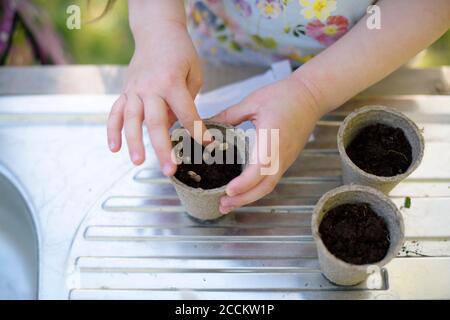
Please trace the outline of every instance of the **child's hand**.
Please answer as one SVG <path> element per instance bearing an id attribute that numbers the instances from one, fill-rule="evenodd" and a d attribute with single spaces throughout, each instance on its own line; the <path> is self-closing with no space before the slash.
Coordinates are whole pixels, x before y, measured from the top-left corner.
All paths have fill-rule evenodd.
<path id="1" fill-rule="evenodd" d="M 122 94 L 113 106 L 109 117 L 107 129 L 109 147 L 112 152 L 119 151 L 122 143 L 121 132 L 124 129 L 131 160 L 136 165 L 142 164 L 145 159 L 145 153 L 142 134 L 142 122 L 146 125 L 155 151 L 165 176 L 173 175 L 176 170 L 176 166 L 171 160 L 171 144 L 168 130 L 177 119 L 186 128 L 193 134 L 193 122 L 200 119 L 193 101 L 202 84 L 202 74 L 199 59 L 184 24 L 173 22 L 159 23 L 159 30 L 141 30 L 134 32 L 136 49 L 128 70 Z"/>
<path id="2" fill-rule="evenodd" d="M 310 134 L 321 115 L 313 97 L 302 82 L 291 77 L 291 78 L 263 88 L 255 92 L 240 103 L 227 109 L 212 119 L 214 120 L 235 125 L 248 120 L 252 121 L 257 129 L 279 129 L 279 143 L 277 147 L 279 151 L 279 170 L 273 175 L 261 175 L 261 168 L 266 167 L 259 161 L 255 164 L 249 164 L 242 174 L 231 181 L 226 190 L 227 196 L 222 197 L 220 204 L 221 213 L 227 213 L 232 210 L 259 199 L 271 192 L 284 173 L 297 157 L 307 141 Z M 254 158 L 256 149 L 252 150 Z"/>

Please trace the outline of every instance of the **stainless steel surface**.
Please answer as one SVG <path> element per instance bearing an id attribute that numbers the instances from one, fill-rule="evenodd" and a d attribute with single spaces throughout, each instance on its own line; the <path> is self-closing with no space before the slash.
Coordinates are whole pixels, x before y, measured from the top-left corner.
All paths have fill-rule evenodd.
<path id="1" fill-rule="evenodd" d="M 119 94 L 121 89 L 126 70 L 126 66 L 108 65 L 57 65 L 47 66 L 9 67 L 2 67 L 0 71 L 0 95 L 62 94 Z M 400 94 L 404 95 L 411 94 L 446 95 L 450 94 L 450 66 L 441 66 L 443 67 L 420 69 L 403 67 L 393 73 L 383 80 L 363 92 L 362 96 L 394 94 Z M 204 80 L 203 92 L 207 92 L 218 87 L 259 74 L 266 70 L 259 67 L 245 66 L 217 65 L 203 64 Z"/>
<path id="2" fill-rule="evenodd" d="M 21 95 L 44 94 L 120 94 L 126 71 L 126 66 L 108 65 L 40 65 L 36 66 L 19 67 L 3 66 L 0 71 L 0 95 Z M 204 76 L 204 83 L 202 90 L 206 92 L 218 87 L 253 76 L 265 71 L 266 68 L 251 66 L 242 67 L 242 66 L 223 65 L 221 66 L 217 65 L 203 64 Z M 434 70 L 432 77 L 433 81 L 438 81 L 441 85 L 441 70 Z"/>
<path id="3" fill-rule="evenodd" d="M 26 202 L 34 210 L 39 239 L 39 297 L 64 299 L 101 298 L 189 298 L 236 299 L 243 298 L 272 299 L 327 299 L 450 298 L 450 166 L 450 96 L 385 96 L 355 100 L 322 120 L 316 130 L 316 140 L 311 142 L 271 195 L 216 222 L 203 224 L 193 220 L 184 213 L 171 185 L 159 172 L 156 160 L 150 148 L 146 164 L 136 168 L 131 165 L 125 150 L 112 156 L 106 148 L 104 122 L 113 96 L 25 96 L 0 98 L 0 163 L 9 169 L 28 196 Z M 351 109 L 367 103 L 380 103 L 397 107 L 424 128 L 426 147 L 423 163 L 413 175 L 393 190 L 392 198 L 400 208 L 408 195 L 412 200 L 410 209 L 403 208 L 407 241 L 398 258 L 386 266 L 377 281 L 349 288 L 337 287 L 330 283 L 320 274 L 310 230 L 310 218 L 313 206 L 324 192 L 341 184 L 339 161 L 335 140 L 338 124 Z"/>
<path id="4" fill-rule="evenodd" d="M 26 199 L 26 195 L 15 179 L 7 169 L 0 166 L 0 266 L 0 299 L 33 299 L 37 298 L 38 288 L 38 240 L 34 223 L 34 216 L 30 207 Z"/>

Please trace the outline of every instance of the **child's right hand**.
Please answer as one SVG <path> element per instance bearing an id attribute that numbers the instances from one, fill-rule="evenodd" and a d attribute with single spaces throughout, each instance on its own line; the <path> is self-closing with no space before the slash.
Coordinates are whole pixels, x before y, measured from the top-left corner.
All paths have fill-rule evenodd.
<path id="1" fill-rule="evenodd" d="M 167 176 L 173 175 L 176 170 L 176 164 L 171 161 L 171 151 L 172 147 L 169 135 L 169 129 L 177 119 L 193 136 L 193 122 L 200 119 L 194 104 L 194 99 L 202 84 L 202 73 L 199 59 L 185 25 L 181 23 L 165 21 L 159 24 L 159 30 L 142 30 L 134 33 L 136 48 L 128 70 L 122 93 L 111 109 L 107 126 L 108 143 L 111 151 L 116 152 L 120 150 L 122 143 L 121 132 L 123 128 L 128 147 L 130 158 L 134 164 L 138 165 L 143 163 L 145 159 L 142 131 L 142 122 L 146 125 L 156 154 L 159 160 L 162 171 Z"/>

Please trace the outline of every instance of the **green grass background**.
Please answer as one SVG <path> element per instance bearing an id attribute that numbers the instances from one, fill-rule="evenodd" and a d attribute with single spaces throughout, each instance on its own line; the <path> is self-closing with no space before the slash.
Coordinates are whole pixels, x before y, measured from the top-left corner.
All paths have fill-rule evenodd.
<path id="1" fill-rule="evenodd" d="M 77 64 L 127 64 L 131 58 L 134 46 L 132 37 L 128 27 L 127 6 L 127 0 L 118 0 L 112 10 L 103 18 L 99 21 L 89 24 L 84 24 L 80 30 L 68 30 L 66 27 L 66 8 L 71 4 L 80 4 L 83 20 L 89 20 L 99 15 L 102 11 L 106 4 L 106 0 L 91 0 L 89 9 L 87 5 L 87 0 L 60 0 L 56 1 L 42 0 L 33 0 L 46 9 L 55 23 L 58 30 L 63 36 L 68 50 Z M 427 67 L 445 65 L 450 65 L 450 31 L 448 31 L 423 54 L 415 61 L 414 65 L 420 67 Z"/>

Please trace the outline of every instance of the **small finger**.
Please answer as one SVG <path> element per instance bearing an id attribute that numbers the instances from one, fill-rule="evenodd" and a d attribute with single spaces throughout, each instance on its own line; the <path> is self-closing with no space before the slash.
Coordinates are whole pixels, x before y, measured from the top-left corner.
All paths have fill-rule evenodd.
<path id="1" fill-rule="evenodd" d="M 145 121 L 151 141 L 153 147 L 160 164 L 161 169 L 166 176 L 172 176 L 176 170 L 176 165 L 171 159 L 172 145 L 170 139 L 169 130 L 168 107 L 164 100 L 160 97 L 155 95 L 147 98 L 144 101 L 145 105 L 144 109 Z"/>
<path id="2" fill-rule="evenodd" d="M 190 93 L 193 99 L 195 99 L 202 86 L 203 82 L 202 75 L 202 71 L 200 70 L 196 72 L 194 71 L 189 73 L 186 81 L 188 90 Z"/>
<path id="3" fill-rule="evenodd" d="M 145 159 L 145 152 L 143 143 L 142 132 L 142 126 L 144 115 L 143 104 L 139 96 L 135 94 L 127 94 L 127 101 L 124 114 L 124 129 L 129 151 L 130 157 L 132 161 L 135 165 L 139 165 L 143 163 Z"/>
<path id="4" fill-rule="evenodd" d="M 243 103 L 239 103 L 224 110 L 218 114 L 212 117 L 210 120 L 228 124 L 235 126 L 240 124 L 245 121 L 252 120 L 253 116 L 253 109 L 250 105 Z"/>
<path id="5" fill-rule="evenodd" d="M 208 131 L 204 123 L 201 119 L 198 113 L 191 95 L 187 88 L 180 87 L 173 89 L 173 93 L 169 97 L 167 102 L 177 117 L 182 126 L 187 129 L 191 136 L 199 143 L 203 144 L 207 144 L 213 141 L 212 137 Z M 201 129 L 201 132 L 195 132 L 194 128 L 196 126 Z"/>
<path id="6" fill-rule="evenodd" d="M 107 132 L 108 146 L 112 152 L 117 152 L 120 150 L 122 142 L 122 135 L 121 133 L 123 128 L 124 116 L 124 110 L 126 102 L 126 96 L 122 94 L 115 102 L 112 107 L 108 118 L 107 125 Z"/>
<path id="7" fill-rule="evenodd" d="M 250 156 L 249 163 L 242 173 L 227 184 L 226 192 L 228 196 L 235 196 L 246 192 L 258 184 L 265 177 L 261 173 L 261 164 L 257 160 L 257 150 L 256 145 L 252 151 Z"/>
<path id="8" fill-rule="evenodd" d="M 263 197 L 272 192 L 276 184 L 279 179 L 278 176 L 266 176 L 257 186 L 248 191 L 248 192 L 231 197 L 229 196 L 225 196 L 221 198 L 220 203 L 221 213 L 227 213 L 236 208 L 240 207 L 258 200 Z"/>

